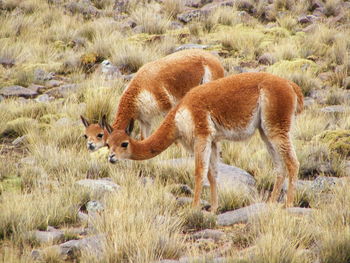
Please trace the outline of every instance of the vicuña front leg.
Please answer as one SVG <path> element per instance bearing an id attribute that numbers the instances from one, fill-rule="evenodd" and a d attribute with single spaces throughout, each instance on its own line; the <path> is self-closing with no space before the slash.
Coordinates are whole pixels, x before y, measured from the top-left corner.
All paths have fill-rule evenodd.
<path id="1" fill-rule="evenodd" d="M 148 123 L 144 122 L 140 122 L 141 138 L 141 140 L 143 140 L 150 136 L 151 132 L 151 125 Z"/>
<path id="2" fill-rule="evenodd" d="M 211 141 L 205 138 L 197 138 L 195 142 L 194 148 L 195 154 L 195 189 L 194 194 L 193 207 L 197 207 L 196 208 L 200 207 L 200 198 L 202 189 L 202 185 L 203 177 L 208 174 L 210 157 L 211 153 Z"/>

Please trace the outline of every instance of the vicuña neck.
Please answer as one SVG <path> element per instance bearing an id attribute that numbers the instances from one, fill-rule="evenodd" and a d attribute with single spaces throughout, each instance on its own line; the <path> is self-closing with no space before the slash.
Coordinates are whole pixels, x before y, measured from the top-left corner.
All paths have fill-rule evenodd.
<path id="1" fill-rule="evenodd" d="M 126 91 L 123 94 L 120 99 L 117 112 L 115 118 L 114 122 L 112 125 L 113 129 L 121 130 L 125 130 L 128 126 L 131 120 L 135 118 L 137 114 L 136 101 L 136 100 L 139 90 L 138 86 L 130 84 Z"/>
<path id="2" fill-rule="evenodd" d="M 130 145 L 132 153 L 131 159 L 136 160 L 143 160 L 150 159 L 158 155 L 165 150 L 177 139 L 178 135 L 177 128 L 174 119 L 176 110 L 170 111 L 165 119 L 157 130 L 149 137 L 144 140 L 140 141 L 135 141 L 137 140 L 130 139 Z"/>

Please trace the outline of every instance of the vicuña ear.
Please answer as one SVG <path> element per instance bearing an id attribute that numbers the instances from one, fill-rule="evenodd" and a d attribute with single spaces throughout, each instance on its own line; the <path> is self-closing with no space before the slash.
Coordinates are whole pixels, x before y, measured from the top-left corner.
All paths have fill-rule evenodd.
<path id="1" fill-rule="evenodd" d="M 100 126 L 105 129 L 106 129 L 109 134 L 111 134 L 113 131 L 113 129 L 107 122 L 105 114 L 102 119 L 101 125 Z"/>
<path id="2" fill-rule="evenodd" d="M 80 116 L 84 126 L 87 127 L 90 125 L 88 121 L 81 115 L 82 116 Z"/>
<path id="3" fill-rule="evenodd" d="M 103 115 L 102 119 L 98 122 L 99 126 L 102 128 L 104 128 L 104 124 L 102 123 L 107 123 L 106 115 Z"/>
<path id="4" fill-rule="evenodd" d="M 130 136 L 132 131 L 134 127 L 134 119 L 131 119 L 129 124 L 125 131 L 127 134 L 128 135 Z"/>

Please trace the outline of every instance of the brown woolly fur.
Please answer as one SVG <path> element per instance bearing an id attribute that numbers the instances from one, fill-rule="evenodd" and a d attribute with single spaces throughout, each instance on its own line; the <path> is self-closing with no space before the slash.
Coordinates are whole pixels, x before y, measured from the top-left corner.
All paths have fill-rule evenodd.
<path id="1" fill-rule="evenodd" d="M 196 87 L 189 92 L 174 109 L 170 111 L 160 127 L 148 138 L 142 141 L 136 141 L 129 137 L 127 133 L 121 129 L 109 130 L 110 134 L 107 140 L 107 145 L 110 149 L 109 160 L 113 163 L 120 159 L 127 159 L 140 160 L 149 159 L 161 153 L 174 142 L 178 140 L 187 148 L 195 152 L 195 192 L 193 205 L 198 207 L 200 198 L 203 176 L 207 176 L 210 183 L 212 204 L 212 211 L 216 211 L 218 205 L 216 184 L 217 164 L 219 159 L 218 142 L 224 139 L 236 141 L 244 140 L 250 137 L 258 130 L 272 157 L 276 169 L 277 177 L 270 201 L 277 201 L 285 176 L 288 175 L 289 181 L 289 186 L 286 205 L 290 207 L 293 203 L 295 188 L 299 165 L 290 137 L 290 133 L 293 117 L 301 111 L 303 106 L 303 99 L 300 87 L 288 80 L 266 73 L 243 73 L 224 78 Z"/>
<path id="2" fill-rule="evenodd" d="M 224 70 L 218 58 L 208 52 L 202 50 L 194 49 L 192 50 L 186 50 L 177 52 L 155 61 L 145 64 L 136 74 L 126 89 L 121 97 L 113 125 L 113 129 L 125 131 L 129 124 L 135 120 L 139 121 L 141 130 L 141 140 L 150 135 L 151 121 L 154 117 L 165 114 L 176 105 L 179 100 L 192 88 L 204 83 L 224 77 Z M 91 134 L 97 134 L 94 128 Z M 86 131 L 90 130 L 89 126 Z M 101 130 L 96 131 L 101 133 Z"/>

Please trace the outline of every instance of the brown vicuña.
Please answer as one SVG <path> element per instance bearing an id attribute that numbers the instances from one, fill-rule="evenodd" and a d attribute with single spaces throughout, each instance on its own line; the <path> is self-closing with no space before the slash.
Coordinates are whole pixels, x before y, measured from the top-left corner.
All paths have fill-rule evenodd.
<path id="1" fill-rule="evenodd" d="M 177 52 L 155 61 L 146 64 L 140 68 L 122 95 L 119 104 L 113 125 L 114 129 L 124 131 L 135 120 L 140 121 L 141 139 L 148 137 L 151 131 L 151 120 L 158 116 L 164 115 L 177 104 L 179 100 L 183 98 L 188 91 L 201 84 L 224 77 L 224 70 L 218 58 L 209 52 L 197 49 L 191 49 Z M 107 138 L 108 134 L 104 132 L 101 126 L 97 124 L 91 124 L 82 116 L 82 120 L 85 127 L 85 136 L 87 139 L 87 145 L 90 150 L 95 150 L 103 146 Z"/>
<path id="2" fill-rule="evenodd" d="M 142 160 L 149 159 L 159 154 L 170 146 L 174 142 L 178 140 L 189 150 L 194 151 L 195 159 L 195 189 L 193 205 L 199 206 L 203 177 L 208 176 L 211 192 L 212 211 L 216 211 L 218 207 L 216 180 L 219 156 L 218 149 L 218 142 L 224 139 L 237 141 L 249 138 L 258 130 L 270 153 L 277 173 L 277 177 L 270 200 L 277 201 L 285 176 L 288 175 L 289 181 L 286 204 L 287 207 L 292 206 L 295 192 L 295 184 L 297 177 L 299 165 L 292 143 L 290 133 L 294 116 L 302 111 L 303 105 L 303 98 L 300 87 L 288 80 L 266 73 L 242 73 L 213 81 L 190 90 L 174 109 L 170 111 L 158 129 L 149 137 L 142 141 L 135 141 L 123 130 L 117 130 L 105 123 L 104 125 L 110 134 L 106 143 L 109 148 L 109 159 L 113 164 L 119 159 L 125 159 Z"/>

